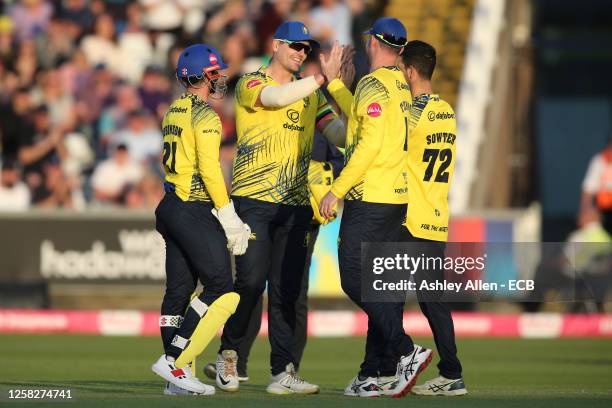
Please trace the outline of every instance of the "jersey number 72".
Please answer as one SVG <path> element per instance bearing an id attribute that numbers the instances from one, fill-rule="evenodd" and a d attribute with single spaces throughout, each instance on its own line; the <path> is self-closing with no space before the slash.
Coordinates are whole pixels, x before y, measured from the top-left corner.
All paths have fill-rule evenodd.
<path id="1" fill-rule="evenodd" d="M 449 183 L 449 173 L 447 170 L 452 161 L 452 150 L 449 148 L 445 149 L 424 149 L 423 162 L 428 163 L 423 179 L 425 181 L 430 181 L 433 175 L 435 163 L 439 159 L 441 163 L 434 179 L 435 182 Z"/>

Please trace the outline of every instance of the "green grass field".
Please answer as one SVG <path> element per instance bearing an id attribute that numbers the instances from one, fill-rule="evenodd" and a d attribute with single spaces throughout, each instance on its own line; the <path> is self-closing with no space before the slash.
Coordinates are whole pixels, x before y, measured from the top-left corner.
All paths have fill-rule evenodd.
<path id="1" fill-rule="evenodd" d="M 303 396 L 272 396 L 264 393 L 268 377 L 268 339 L 259 339 L 253 351 L 249 368 L 250 382 L 242 384 L 240 392 L 233 394 L 218 392 L 214 397 L 168 397 L 162 395 L 163 382 L 150 371 L 149 366 L 161 354 L 160 341 L 154 337 L 105 337 L 66 335 L 31 336 L 19 335 L 1 335 L 0 340 L 0 406 L 24 406 L 147 407 L 237 406 L 264 407 L 289 405 L 293 407 L 388 406 L 432 407 L 436 406 L 471 407 L 608 407 L 612 406 L 612 341 L 591 339 L 563 340 L 459 339 L 460 356 L 464 365 L 464 377 L 470 393 L 466 396 L 453 398 L 408 396 L 400 401 L 387 398 L 367 399 L 343 397 L 341 391 L 356 372 L 361 360 L 364 338 L 311 339 L 308 343 L 301 372 L 305 378 L 321 385 L 322 391 L 319 395 Z M 74 399 L 70 402 L 8 401 L 8 388 L 71 388 Z M 206 361 L 212 361 L 218 345 L 215 341 L 198 361 L 200 378 L 204 379 L 201 369 Z M 420 378 L 419 383 L 438 374 L 433 363 Z M 416 339 L 421 345 L 433 346 L 431 339 Z"/>

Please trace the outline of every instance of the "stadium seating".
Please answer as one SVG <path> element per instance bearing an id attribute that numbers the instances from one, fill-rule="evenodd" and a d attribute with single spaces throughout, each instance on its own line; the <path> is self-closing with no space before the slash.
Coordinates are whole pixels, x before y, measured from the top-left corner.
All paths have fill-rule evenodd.
<path id="1" fill-rule="evenodd" d="M 452 106 L 456 105 L 457 97 L 464 59 L 465 50 L 469 35 L 470 26 L 475 0 L 391 0 L 384 14 L 396 17 L 403 21 L 408 29 L 409 39 L 420 39 L 432 44 L 437 50 L 439 56 L 437 72 L 434 76 L 434 89 L 444 97 Z"/>

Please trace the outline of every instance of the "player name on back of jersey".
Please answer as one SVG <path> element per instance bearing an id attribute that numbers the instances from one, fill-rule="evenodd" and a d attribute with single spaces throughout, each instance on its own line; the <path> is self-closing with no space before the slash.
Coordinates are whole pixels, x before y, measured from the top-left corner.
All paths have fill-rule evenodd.
<path id="1" fill-rule="evenodd" d="M 434 133 L 426 136 L 426 141 L 427 145 L 438 143 L 454 144 L 456 139 L 456 135 L 452 133 L 446 132 L 440 132 L 438 133 Z"/>
<path id="2" fill-rule="evenodd" d="M 169 135 L 180 137 L 183 131 L 183 128 L 179 126 L 175 125 L 167 125 L 162 128 L 162 136 L 166 136 Z"/>

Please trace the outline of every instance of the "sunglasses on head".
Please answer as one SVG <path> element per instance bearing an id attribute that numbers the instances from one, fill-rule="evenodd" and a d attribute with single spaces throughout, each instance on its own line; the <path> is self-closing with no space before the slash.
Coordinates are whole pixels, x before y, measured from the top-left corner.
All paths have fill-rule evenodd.
<path id="1" fill-rule="evenodd" d="M 312 50 L 312 48 L 310 45 L 301 43 L 299 42 L 294 42 L 287 40 L 280 40 L 285 43 L 290 47 L 288 48 L 290 48 L 297 52 L 304 51 L 307 56 Z"/>
<path id="2" fill-rule="evenodd" d="M 392 35 L 383 33 L 377 33 L 373 35 L 378 39 L 387 44 L 394 47 L 404 47 L 407 43 L 407 38 L 403 37 L 396 37 Z"/>

